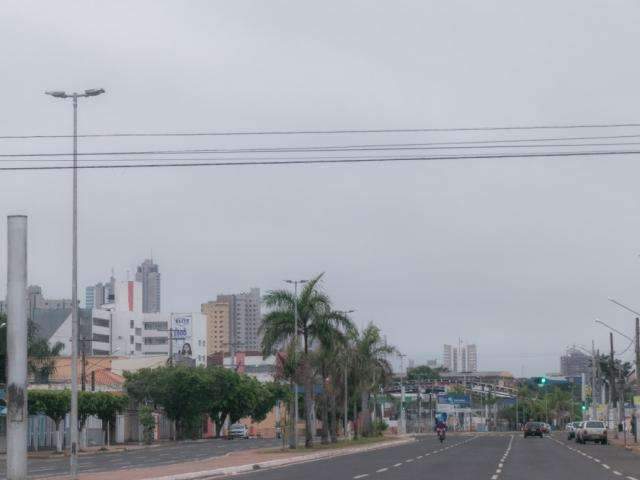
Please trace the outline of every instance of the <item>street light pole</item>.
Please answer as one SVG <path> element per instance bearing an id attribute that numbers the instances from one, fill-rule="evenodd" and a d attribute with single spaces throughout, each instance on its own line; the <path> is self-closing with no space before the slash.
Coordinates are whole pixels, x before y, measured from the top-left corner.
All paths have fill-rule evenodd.
<path id="1" fill-rule="evenodd" d="M 70 430 L 71 449 L 70 456 L 70 475 L 72 479 L 77 479 L 78 455 L 78 366 L 78 337 L 79 333 L 77 280 L 78 272 L 78 255 L 77 234 L 78 228 L 77 193 L 78 183 L 77 160 L 77 112 L 78 98 L 97 96 L 105 92 L 104 89 L 89 89 L 82 94 L 76 93 L 67 94 L 63 91 L 46 91 L 47 95 L 62 99 L 71 98 L 73 106 L 73 174 L 72 231 L 72 303 L 71 374 L 71 397 Z"/>
<path id="2" fill-rule="evenodd" d="M 293 339 L 294 347 L 294 351 L 297 351 L 298 347 L 298 292 L 298 284 L 304 284 L 309 280 L 284 280 L 286 283 L 294 285 L 294 334 Z M 299 410 L 298 387 L 297 381 L 294 380 L 294 413 L 294 418 L 292 422 L 292 429 L 290 441 L 290 448 L 293 449 L 297 448 L 298 441 L 297 438 L 297 422 L 299 415 Z"/>

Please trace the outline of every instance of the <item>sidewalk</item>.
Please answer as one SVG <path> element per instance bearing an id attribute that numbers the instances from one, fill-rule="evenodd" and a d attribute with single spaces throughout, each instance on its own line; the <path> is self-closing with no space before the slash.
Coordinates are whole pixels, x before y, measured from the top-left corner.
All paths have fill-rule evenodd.
<path id="1" fill-rule="evenodd" d="M 633 440 L 633 436 L 629 435 L 627 439 L 627 450 L 631 451 L 635 453 L 640 454 L 640 443 L 636 444 Z M 619 434 L 619 438 L 617 440 L 612 436 L 609 437 L 608 440 L 610 444 L 624 449 L 624 438 L 622 434 Z"/>
<path id="2" fill-rule="evenodd" d="M 157 466 L 127 469 L 118 471 L 118 480 L 189 480 L 234 474 L 304 462 L 352 454 L 410 443 L 416 440 L 411 437 L 386 438 L 378 442 L 350 447 L 338 444 L 337 448 L 320 448 L 309 451 L 302 448 L 294 451 L 288 450 L 262 449 L 232 452 L 220 457 L 216 457 L 204 460 L 179 463 Z M 114 476 L 113 470 L 93 473 L 80 473 L 79 480 L 112 480 Z M 66 475 L 57 477 L 45 477 L 51 479 L 67 479 Z"/>

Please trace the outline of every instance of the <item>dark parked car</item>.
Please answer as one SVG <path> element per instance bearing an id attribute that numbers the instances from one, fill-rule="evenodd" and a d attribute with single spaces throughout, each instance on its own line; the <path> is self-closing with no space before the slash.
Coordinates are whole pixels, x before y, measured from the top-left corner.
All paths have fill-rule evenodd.
<path id="1" fill-rule="evenodd" d="M 531 436 L 538 436 L 542 438 L 543 434 L 544 426 L 542 422 L 527 422 L 524 427 L 524 438 Z"/>

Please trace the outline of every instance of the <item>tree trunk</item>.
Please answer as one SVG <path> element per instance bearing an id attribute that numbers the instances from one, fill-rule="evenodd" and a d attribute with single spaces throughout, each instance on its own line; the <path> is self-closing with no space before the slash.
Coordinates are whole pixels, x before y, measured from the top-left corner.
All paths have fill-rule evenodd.
<path id="1" fill-rule="evenodd" d="M 313 440 L 315 426 L 313 420 L 314 405 L 313 384 L 313 378 L 312 371 L 308 356 L 305 359 L 305 391 L 304 395 L 305 423 L 305 447 L 310 449 L 313 445 Z"/>
<path id="2" fill-rule="evenodd" d="M 354 439 L 357 439 L 359 434 L 360 428 L 360 422 L 358 422 L 358 418 L 357 399 L 355 394 L 352 396 L 353 412 L 352 416 L 353 420 L 353 427 Z"/>
<path id="3" fill-rule="evenodd" d="M 214 421 L 215 427 L 216 429 L 215 438 L 220 438 L 223 426 L 225 421 L 226 415 L 221 414 L 215 418 Z"/>
<path id="4" fill-rule="evenodd" d="M 328 396 L 325 388 L 321 400 L 322 429 L 321 436 L 321 444 L 325 445 L 329 443 L 329 423 L 328 400 Z"/>
<path id="5" fill-rule="evenodd" d="M 56 452 L 58 453 L 62 453 L 62 433 L 61 428 L 62 420 L 59 420 L 56 424 Z M 36 441 L 37 443 L 37 438 Z"/>
<path id="6" fill-rule="evenodd" d="M 289 403 L 289 416 L 290 420 L 289 431 L 289 448 L 293 449 L 297 448 L 296 439 L 297 420 L 296 416 L 295 401 L 295 396 L 297 396 L 297 389 L 294 389 L 294 381 L 292 378 L 291 382 L 291 389 L 292 395 L 291 399 Z"/>
<path id="7" fill-rule="evenodd" d="M 337 443 L 337 420 L 336 397 L 336 393 L 333 388 L 330 393 L 329 400 L 329 427 L 330 433 L 331 443 Z"/>
<path id="8" fill-rule="evenodd" d="M 369 408 L 369 392 L 363 391 L 361 394 L 361 414 L 360 412 L 361 420 L 361 434 L 364 436 L 369 436 L 371 432 L 371 416 Z"/>

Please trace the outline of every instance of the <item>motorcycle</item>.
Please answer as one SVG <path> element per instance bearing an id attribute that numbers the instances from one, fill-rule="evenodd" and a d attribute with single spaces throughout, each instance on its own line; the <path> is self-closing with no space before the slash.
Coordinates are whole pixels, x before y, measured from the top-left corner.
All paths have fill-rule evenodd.
<path id="1" fill-rule="evenodd" d="M 444 428 L 438 428 L 437 430 L 437 434 L 439 439 L 441 443 L 444 442 L 446 433 Z"/>

